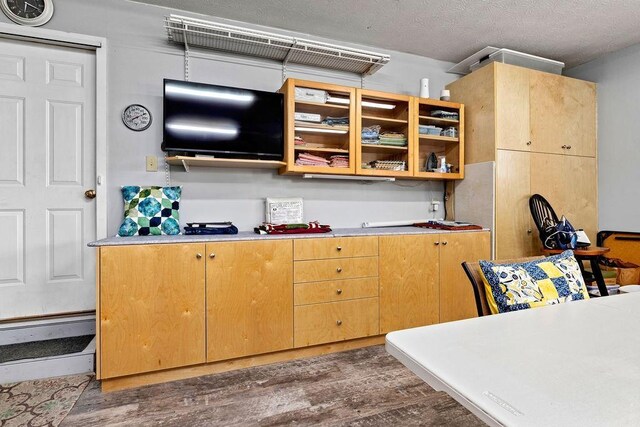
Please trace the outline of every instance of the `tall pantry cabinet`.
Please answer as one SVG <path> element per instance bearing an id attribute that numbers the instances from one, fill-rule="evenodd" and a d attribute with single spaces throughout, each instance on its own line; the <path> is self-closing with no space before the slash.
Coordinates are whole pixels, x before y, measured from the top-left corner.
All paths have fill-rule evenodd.
<path id="1" fill-rule="evenodd" d="M 584 229 L 593 243 L 597 232 L 597 157 L 596 134 L 596 87 L 594 83 L 501 63 L 492 63 L 448 85 L 453 100 L 466 104 L 466 165 L 478 165 L 488 162 L 495 162 L 494 182 L 488 182 L 485 174 L 476 178 L 485 182 L 465 183 L 467 189 L 476 189 L 487 185 L 493 187 L 494 230 L 495 259 L 501 259 L 528 256 L 540 253 L 541 243 L 529 210 L 528 199 L 533 194 L 541 194 L 549 201 L 558 215 L 565 215 L 575 227 Z M 459 210 L 456 203 L 456 216 L 463 220 L 474 213 Z M 474 180 L 473 168 L 468 168 L 467 180 Z M 456 192 L 456 197 L 469 197 L 470 194 Z"/>

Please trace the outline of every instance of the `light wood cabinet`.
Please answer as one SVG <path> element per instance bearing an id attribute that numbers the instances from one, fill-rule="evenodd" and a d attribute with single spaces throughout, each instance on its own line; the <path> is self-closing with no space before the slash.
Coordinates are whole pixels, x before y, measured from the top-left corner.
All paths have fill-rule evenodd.
<path id="1" fill-rule="evenodd" d="M 477 233 L 453 233 L 440 236 L 440 242 L 439 246 L 440 252 L 440 322 L 445 322 L 470 318 L 477 316 L 474 293 L 470 282 L 461 266 L 461 262 L 468 261 L 477 262 L 478 260 L 490 258 L 490 233 L 482 232 Z"/>
<path id="2" fill-rule="evenodd" d="M 597 228 L 596 87 L 593 83 L 500 63 L 492 63 L 448 85 L 453 98 L 465 104 L 467 117 L 467 171 L 471 170 L 471 179 L 456 192 L 456 197 L 473 198 L 475 192 L 490 193 L 494 200 L 495 226 L 493 232 L 496 259 L 524 257 L 540 253 L 541 243 L 529 210 L 528 201 L 530 196 L 537 193 L 542 195 L 550 202 L 558 216 L 565 215 L 575 227 L 585 229 L 591 241 L 595 243 Z M 456 217 L 461 220 L 476 221 L 488 227 L 494 224 L 480 222 L 472 204 L 467 203 L 456 209 Z M 487 162 L 495 162 L 494 182 L 486 173 L 473 174 Z"/>
<path id="3" fill-rule="evenodd" d="M 293 331 L 292 242 L 289 240 L 230 242 L 206 244 L 207 274 L 207 362 L 287 349 L 293 346 Z"/>
<path id="4" fill-rule="evenodd" d="M 205 273 L 204 244 L 124 246 L 105 247 L 100 249 L 99 306 L 98 324 L 100 340 L 100 378 L 110 378 L 201 363 L 205 362 Z"/>
<path id="5" fill-rule="evenodd" d="M 439 278 L 440 272 L 439 249 L 437 245 L 439 241 L 439 234 L 428 234 L 424 235 L 380 236 L 380 329 L 382 334 L 397 330 L 437 323 L 439 319 Z"/>

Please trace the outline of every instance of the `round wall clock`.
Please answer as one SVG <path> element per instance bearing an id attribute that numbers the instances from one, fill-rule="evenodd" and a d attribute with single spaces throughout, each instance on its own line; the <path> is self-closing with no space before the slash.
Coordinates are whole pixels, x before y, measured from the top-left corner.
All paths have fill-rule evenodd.
<path id="1" fill-rule="evenodd" d="M 147 108 L 141 105 L 137 104 L 133 104 L 126 107 L 122 113 L 122 120 L 125 126 L 134 131 L 141 131 L 145 130 L 149 128 L 152 122 L 152 118 L 151 114 Z"/>
<path id="2" fill-rule="evenodd" d="M 0 0 L 0 8 L 7 17 L 13 21 L 21 25 L 34 26 L 39 26 L 48 22 L 52 17 L 54 10 L 53 0 Z"/>

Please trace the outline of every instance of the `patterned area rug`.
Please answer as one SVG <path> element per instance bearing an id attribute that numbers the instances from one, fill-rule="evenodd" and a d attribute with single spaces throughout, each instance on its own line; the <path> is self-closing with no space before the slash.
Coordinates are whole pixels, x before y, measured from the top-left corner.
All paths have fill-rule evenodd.
<path id="1" fill-rule="evenodd" d="M 90 375 L 76 375 L 0 385 L 0 427 L 39 426 L 55 427 L 60 424 L 74 405 L 91 379 Z"/>

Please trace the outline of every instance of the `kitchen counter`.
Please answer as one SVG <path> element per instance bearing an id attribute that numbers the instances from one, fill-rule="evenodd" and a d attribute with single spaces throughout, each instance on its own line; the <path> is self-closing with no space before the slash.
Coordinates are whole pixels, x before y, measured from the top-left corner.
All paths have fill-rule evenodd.
<path id="1" fill-rule="evenodd" d="M 252 231 L 243 231 L 233 235 L 177 235 L 117 237 L 111 237 L 88 243 L 88 246 L 92 247 L 153 244 L 166 244 L 212 242 L 229 241 L 249 241 L 271 239 L 292 239 L 346 237 L 361 236 L 399 235 L 422 234 L 436 234 L 480 232 L 490 230 L 485 228 L 481 230 L 438 230 L 409 226 L 399 227 L 357 228 L 334 229 L 330 232 L 326 233 L 292 234 L 265 235 L 257 234 Z"/>

